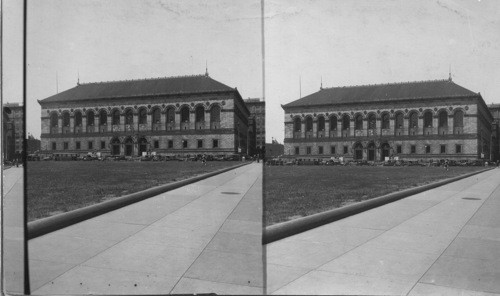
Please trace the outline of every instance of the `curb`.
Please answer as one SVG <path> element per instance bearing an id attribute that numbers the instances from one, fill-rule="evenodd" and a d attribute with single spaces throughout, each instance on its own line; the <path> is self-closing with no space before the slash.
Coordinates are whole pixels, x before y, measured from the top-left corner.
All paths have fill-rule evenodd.
<path id="1" fill-rule="evenodd" d="M 222 169 L 212 172 L 175 182 L 154 187 L 145 190 L 122 196 L 118 198 L 82 208 L 30 222 L 27 225 L 27 240 L 32 239 L 86 220 L 103 214 L 123 207 L 172 190 L 234 169 L 250 164 L 251 162 L 245 162 L 245 163 Z"/>
<path id="2" fill-rule="evenodd" d="M 266 227 L 263 234 L 263 244 L 268 244 L 281 239 L 304 232 L 323 225 L 363 212 L 398 200 L 413 195 L 469 177 L 481 173 L 494 169 L 493 167 L 482 170 L 424 185 L 385 195 L 343 207 L 319 213 Z"/>

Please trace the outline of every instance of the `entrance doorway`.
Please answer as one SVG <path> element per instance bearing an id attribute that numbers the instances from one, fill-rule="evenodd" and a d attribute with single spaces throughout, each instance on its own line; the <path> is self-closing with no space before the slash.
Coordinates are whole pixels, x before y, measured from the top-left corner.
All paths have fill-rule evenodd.
<path id="1" fill-rule="evenodd" d="M 143 137 L 139 139 L 138 144 L 138 155 L 141 156 L 142 156 L 142 153 L 147 151 L 147 140 Z"/>
<path id="2" fill-rule="evenodd" d="M 133 140 L 131 138 L 127 138 L 125 141 L 125 155 L 128 156 L 132 156 L 133 152 Z"/>
<path id="3" fill-rule="evenodd" d="M 362 160 L 363 158 L 363 148 L 361 144 L 362 143 L 356 143 L 354 147 L 354 159 L 357 160 Z"/>
<path id="4" fill-rule="evenodd" d="M 374 161 L 375 159 L 375 145 L 372 141 L 371 143 L 369 143 L 367 148 L 368 150 L 368 161 Z"/>
<path id="5" fill-rule="evenodd" d="M 111 140 L 111 151 L 112 155 L 119 155 L 120 153 L 120 143 L 119 139 L 115 138 Z"/>
<path id="6" fill-rule="evenodd" d="M 390 147 L 388 143 L 383 143 L 381 146 L 381 161 L 384 161 L 385 159 L 385 157 L 389 157 L 390 155 Z"/>

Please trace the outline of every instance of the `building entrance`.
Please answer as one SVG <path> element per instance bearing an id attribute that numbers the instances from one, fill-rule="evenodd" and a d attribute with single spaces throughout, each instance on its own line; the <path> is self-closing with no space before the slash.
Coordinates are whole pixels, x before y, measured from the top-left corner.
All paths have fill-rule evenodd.
<path id="1" fill-rule="evenodd" d="M 111 151 L 112 155 L 119 155 L 120 153 L 120 141 L 116 138 L 114 138 L 111 142 Z"/>
<path id="2" fill-rule="evenodd" d="M 362 160 L 363 158 L 363 148 L 361 144 L 362 143 L 356 143 L 354 147 L 354 159 L 357 160 Z"/>
<path id="3" fill-rule="evenodd" d="M 369 143 L 367 148 L 368 150 L 368 161 L 374 161 L 375 159 L 375 144 L 372 142 L 373 143 Z"/>
<path id="4" fill-rule="evenodd" d="M 142 153 L 147 151 L 147 140 L 144 138 L 140 138 L 138 144 L 138 155 L 141 156 L 142 156 Z"/>
<path id="5" fill-rule="evenodd" d="M 129 138 L 125 141 L 125 155 L 128 156 L 132 156 L 133 152 L 133 145 L 134 145 L 132 140 L 133 139 Z"/>
<path id="6" fill-rule="evenodd" d="M 383 145 L 382 143 L 381 152 L 381 161 L 384 161 L 385 159 L 385 157 L 389 157 L 390 155 L 390 147 L 388 143 L 384 143 Z"/>

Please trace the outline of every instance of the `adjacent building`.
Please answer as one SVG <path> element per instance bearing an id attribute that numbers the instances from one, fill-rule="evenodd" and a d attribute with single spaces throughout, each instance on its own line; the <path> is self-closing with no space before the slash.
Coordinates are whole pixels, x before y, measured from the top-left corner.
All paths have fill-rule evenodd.
<path id="1" fill-rule="evenodd" d="M 352 160 L 382 161 L 392 157 L 399 157 L 403 159 L 444 159 L 467 160 L 480 159 L 489 160 L 494 156 L 491 152 L 492 148 L 492 126 L 493 118 L 480 93 L 474 92 L 454 83 L 451 79 L 444 80 L 424 81 L 324 88 L 314 93 L 282 106 L 285 112 L 285 154 L 290 157 L 313 158 L 339 156 Z"/>
<path id="2" fill-rule="evenodd" d="M 250 116 L 253 120 L 255 131 L 255 141 L 256 153 L 262 154 L 264 150 L 265 144 L 265 101 L 261 100 L 258 98 L 249 98 L 244 101 L 250 111 Z"/>
<path id="3" fill-rule="evenodd" d="M 7 103 L 3 105 L 3 121 L 2 142 L 3 160 L 13 160 L 21 157 L 23 151 L 24 127 L 24 112 L 23 105 L 16 103 Z"/>
<path id="4" fill-rule="evenodd" d="M 41 119 L 42 126 L 41 147 L 44 152 L 53 153 L 74 153 L 99 152 L 104 155 L 140 156 L 152 152 L 165 155 L 223 154 L 248 153 L 248 133 L 250 112 L 237 89 L 228 86 L 213 79 L 206 72 L 205 75 L 186 76 L 77 84 L 77 86 L 39 101 L 42 110 Z"/>
<path id="5" fill-rule="evenodd" d="M 492 136 L 492 160 L 500 160 L 500 104 L 491 104 L 487 106 L 493 117 Z"/>
<path id="6" fill-rule="evenodd" d="M 267 143 L 265 147 L 266 151 L 266 159 L 271 159 L 277 157 L 282 157 L 284 153 L 284 145 L 280 143 L 273 139 L 271 143 Z"/>

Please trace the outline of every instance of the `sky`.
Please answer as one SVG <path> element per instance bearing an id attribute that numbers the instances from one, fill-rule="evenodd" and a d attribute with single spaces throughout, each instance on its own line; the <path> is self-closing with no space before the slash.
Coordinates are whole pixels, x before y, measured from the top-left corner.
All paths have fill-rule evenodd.
<path id="1" fill-rule="evenodd" d="M 428 0 L 424 1 L 402 0 L 352 1 L 342 0 L 266 0 L 264 16 L 265 26 L 266 134 L 282 143 L 284 136 L 284 114 L 281 105 L 298 99 L 303 96 L 319 91 L 322 79 L 324 87 L 329 87 L 426 80 L 448 79 L 450 64 L 453 82 L 475 92 L 480 92 L 486 103 L 500 103 L 500 0 Z"/>
<path id="2" fill-rule="evenodd" d="M 284 133 L 284 114 L 281 105 L 318 91 L 322 80 L 324 87 L 442 79 L 448 79 L 450 65 L 454 82 L 475 92 L 480 92 L 486 103 L 500 103 L 500 1 L 494 0 L 293 0 L 264 0 L 265 85 L 262 79 L 262 61 L 261 0 L 202 0 L 198 1 L 138 0 L 28 0 L 27 94 L 28 132 L 40 137 L 40 108 L 37 101 L 75 86 L 79 75 L 81 82 L 88 82 L 199 74 L 204 73 L 206 60 L 211 77 L 231 87 L 237 87 L 243 98 L 257 97 L 266 99 L 266 138 L 269 143 L 272 137 L 283 143 Z M 22 24 L 22 1 L 4 0 L 3 89 L 4 102 L 22 101 Z"/>
<path id="3" fill-rule="evenodd" d="M 76 86 L 79 77 L 80 83 L 204 74 L 206 65 L 212 78 L 231 87 L 237 87 L 243 98 L 263 97 L 262 61 L 261 0 L 194 1 L 142 0 L 27 0 L 27 130 L 39 139 L 41 131 L 41 109 L 37 101 Z M 5 91 L 6 102 L 22 98 L 22 93 L 14 86 Z M 17 55 L 12 48 L 8 53 L 13 56 Z M 12 7 L 14 0 L 6 0 Z"/>

